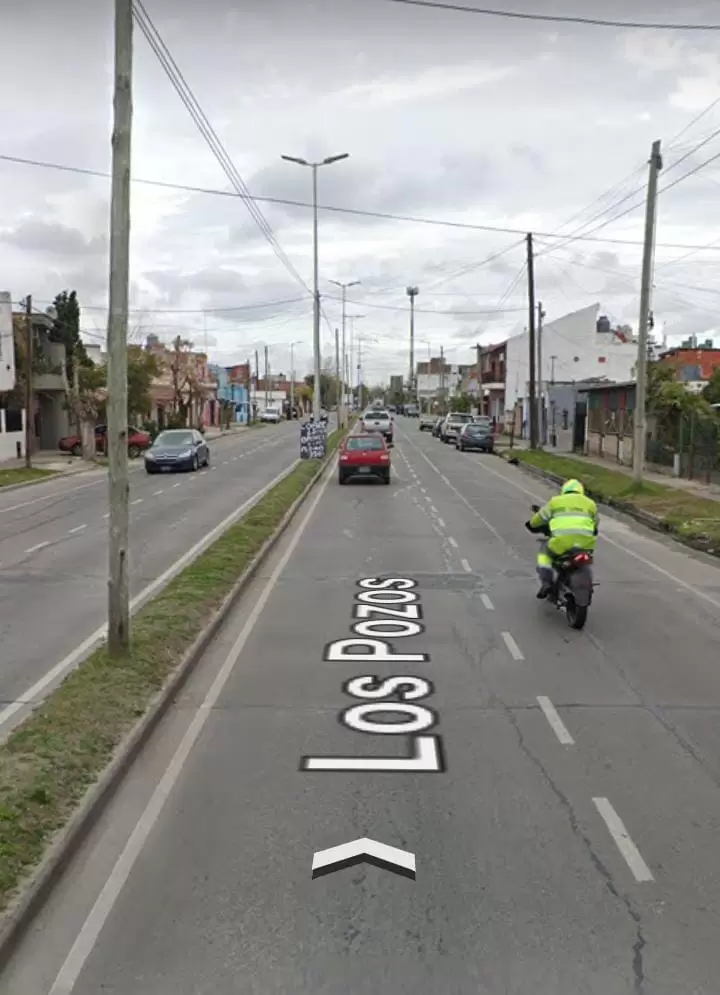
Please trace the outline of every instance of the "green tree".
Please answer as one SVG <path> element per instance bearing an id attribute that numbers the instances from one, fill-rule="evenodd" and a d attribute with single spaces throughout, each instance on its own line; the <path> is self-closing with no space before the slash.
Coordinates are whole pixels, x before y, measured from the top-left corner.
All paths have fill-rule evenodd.
<path id="1" fill-rule="evenodd" d="M 471 408 L 471 399 L 469 395 L 464 393 L 459 393 L 452 397 L 451 401 L 450 410 L 461 413 L 469 413 Z"/>
<path id="2" fill-rule="evenodd" d="M 702 394 L 709 404 L 720 404 L 720 367 L 716 367 L 713 371 L 711 378 L 704 388 Z"/>
<path id="3" fill-rule="evenodd" d="M 127 378 L 128 388 L 128 416 L 129 420 L 142 419 L 149 416 L 152 405 L 150 389 L 154 381 L 160 374 L 160 365 L 156 356 L 139 346 L 131 345 L 128 349 Z"/>
<path id="4" fill-rule="evenodd" d="M 53 304 L 57 314 L 53 326 L 49 334 L 50 341 L 64 344 L 66 352 L 66 371 L 68 383 L 73 383 L 75 362 L 84 367 L 93 365 L 88 356 L 80 336 L 80 321 L 81 313 L 76 291 L 64 290 L 55 297 Z"/>

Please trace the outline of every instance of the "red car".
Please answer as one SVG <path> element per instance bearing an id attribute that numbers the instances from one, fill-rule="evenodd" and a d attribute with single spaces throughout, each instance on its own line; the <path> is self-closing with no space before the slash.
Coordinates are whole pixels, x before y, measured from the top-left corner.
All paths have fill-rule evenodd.
<path id="1" fill-rule="evenodd" d="M 135 458 L 151 446 L 152 440 L 150 434 L 134 427 L 128 426 L 128 454 L 130 458 Z M 59 451 L 69 452 L 73 455 L 78 456 L 82 455 L 82 441 L 78 435 L 65 437 L 60 439 L 58 445 Z M 98 425 L 95 430 L 96 453 L 100 455 L 105 454 L 105 442 L 107 425 Z"/>
<path id="2" fill-rule="evenodd" d="M 385 484 L 390 484 L 390 452 L 382 435 L 376 433 L 351 435 L 345 439 L 341 447 L 339 457 L 339 484 L 344 484 L 349 479 L 356 476 L 370 476 L 378 478 Z"/>

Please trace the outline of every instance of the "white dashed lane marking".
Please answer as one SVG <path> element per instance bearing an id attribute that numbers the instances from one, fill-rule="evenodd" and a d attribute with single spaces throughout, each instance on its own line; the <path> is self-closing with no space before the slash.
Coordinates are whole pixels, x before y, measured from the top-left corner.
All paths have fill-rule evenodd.
<path id="1" fill-rule="evenodd" d="M 160 489 L 153 492 L 153 496 L 158 496 L 162 494 L 164 492 L 163 489 Z"/>
<path id="2" fill-rule="evenodd" d="M 638 882 L 647 882 L 655 879 L 629 835 L 623 822 L 607 798 L 592 798 L 595 805 L 604 821 L 620 852 Z"/>
<path id="3" fill-rule="evenodd" d="M 29 554 L 44 548 L 50 545 L 50 541 L 46 540 L 35 545 L 25 550 L 25 552 Z"/>
<path id="4" fill-rule="evenodd" d="M 135 506 L 140 504 L 143 503 L 144 499 L 140 498 L 136 499 L 131 502 L 131 506 Z"/>
<path id="5" fill-rule="evenodd" d="M 466 573 L 470 573 L 472 572 L 472 568 L 470 564 L 467 559 L 462 559 L 461 564 Z"/>
<path id="6" fill-rule="evenodd" d="M 84 530 L 88 527 L 86 523 L 69 530 L 68 534 L 71 535 L 76 534 Z"/>
<path id="7" fill-rule="evenodd" d="M 458 543 L 451 535 L 449 538 L 448 536 L 448 541 L 453 548 L 458 548 Z"/>
<path id="8" fill-rule="evenodd" d="M 504 641 L 512 657 L 517 661 L 524 660 L 524 657 L 517 643 L 509 632 L 503 631 L 501 634 Z"/>
<path id="9" fill-rule="evenodd" d="M 491 611 L 494 610 L 494 606 L 491 600 L 487 594 L 482 593 L 480 597 L 483 604 L 486 609 Z"/>
<path id="10" fill-rule="evenodd" d="M 544 696 L 538 696 L 537 699 L 540 707 L 561 744 L 566 745 L 573 745 L 575 741 L 562 721 L 556 709 L 548 697 Z"/>

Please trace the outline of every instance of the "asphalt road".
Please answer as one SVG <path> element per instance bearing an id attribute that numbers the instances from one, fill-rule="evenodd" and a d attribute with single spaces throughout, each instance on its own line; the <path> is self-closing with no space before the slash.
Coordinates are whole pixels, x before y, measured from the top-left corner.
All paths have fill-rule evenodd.
<path id="1" fill-rule="evenodd" d="M 0 733 L 7 717 L 14 719 L 14 703 L 104 623 L 106 618 L 107 538 L 108 497 L 106 472 L 100 471 L 21 488 L 0 497 Z M 285 469 L 299 455 L 298 425 L 286 425 L 225 436 L 211 442 L 211 467 L 196 473 L 147 475 L 141 467 L 130 471 L 130 571 L 131 597 L 135 597 L 240 505 Z"/>
<path id="2" fill-rule="evenodd" d="M 456 453 L 402 420 L 394 453 L 392 486 L 330 483 L 254 584 L 56 891 L 0 982 L 3 995 L 462 995 L 717 995 L 720 972 L 720 721 L 720 571 L 715 565 L 607 516 L 596 569 L 599 586 L 586 630 L 575 634 L 551 607 L 535 600 L 534 540 L 521 528 L 531 502 L 550 490 L 495 458 Z M 423 631 L 390 641 L 395 659 L 335 660 L 329 643 L 350 638 L 367 578 L 399 577 L 422 608 Z M 302 757 L 410 759 L 419 746 L 411 736 L 358 732 L 363 722 L 417 722 L 416 736 L 433 737 L 444 769 L 433 771 L 303 770 Z M 365 863 L 312 879 L 313 854 L 365 836 L 416 855 L 416 880 Z M 413 677 L 419 696 L 383 713 L 355 709 L 372 685 L 343 685 L 365 675 Z"/>

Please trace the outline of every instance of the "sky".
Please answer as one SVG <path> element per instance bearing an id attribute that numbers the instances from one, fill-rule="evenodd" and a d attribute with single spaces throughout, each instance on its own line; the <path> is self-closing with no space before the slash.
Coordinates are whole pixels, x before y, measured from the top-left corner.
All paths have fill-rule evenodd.
<path id="1" fill-rule="evenodd" d="M 528 323 L 524 232 L 534 231 L 535 281 L 547 321 L 596 301 L 615 321 L 637 325 L 647 163 L 652 141 L 662 139 L 663 161 L 659 197 L 653 300 L 656 329 L 672 342 L 690 333 L 713 335 L 720 289 L 720 159 L 701 165 L 720 153 L 720 32 L 631 29 L 481 16 L 376 0 L 252 0 L 143 0 L 146 10 L 260 211 L 258 224 L 206 143 L 139 28 L 134 35 L 130 333 L 136 342 L 152 331 L 167 341 L 180 334 L 224 365 L 243 361 L 268 347 L 270 371 L 289 373 L 292 342 L 297 376 L 310 371 L 312 351 L 312 173 L 280 158 L 283 154 L 317 160 L 347 152 L 350 158 L 318 169 L 319 253 L 323 357 L 334 353 L 334 329 L 341 326 L 340 290 L 331 281 L 361 281 L 348 291 L 347 313 L 354 316 L 354 364 L 360 342 L 364 381 L 377 383 L 409 368 L 409 285 L 416 286 L 416 360 L 444 351 L 451 362 L 472 362 L 475 343 L 501 342 Z M 107 304 L 113 60 L 112 0 L 3 0 L 0 22 L 6 42 L 0 64 L 1 156 L 72 167 L 67 171 L 0 158 L 0 282 L 18 301 L 30 292 L 42 309 L 63 289 L 77 289 L 86 342 L 104 342 Z M 658 22 L 720 23 L 718 0 L 491 0 L 497 10 Z"/>

